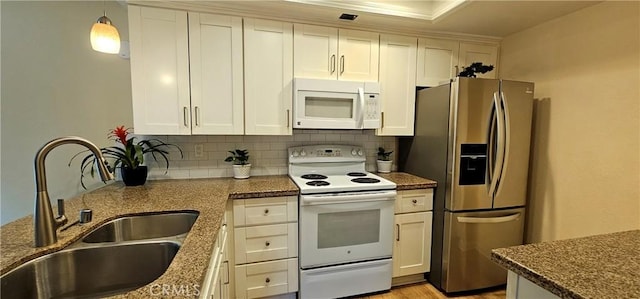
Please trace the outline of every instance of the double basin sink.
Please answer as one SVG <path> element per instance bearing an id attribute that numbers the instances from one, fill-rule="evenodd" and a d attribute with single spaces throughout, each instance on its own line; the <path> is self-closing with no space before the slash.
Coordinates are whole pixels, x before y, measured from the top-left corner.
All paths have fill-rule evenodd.
<path id="1" fill-rule="evenodd" d="M 93 230 L 86 236 L 63 250 L 46 255 L 27 262 L 0 277 L 0 298 L 92 298 L 109 296 L 127 292 L 149 284 L 162 275 L 169 266 L 198 216 L 198 212 L 188 211 L 128 216 L 116 219 L 106 223 Z"/>

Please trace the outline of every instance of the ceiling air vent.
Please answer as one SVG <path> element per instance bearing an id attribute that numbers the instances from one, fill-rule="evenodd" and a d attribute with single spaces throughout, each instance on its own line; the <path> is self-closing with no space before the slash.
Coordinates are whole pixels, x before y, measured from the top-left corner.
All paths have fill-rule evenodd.
<path id="1" fill-rule="evenodd" d="M 344 20 L 351 20 L 351 21 L 355 20 L 358 16 L 359 15 L 349 14 L 344 13 L 340 15 L 339 19 Z"/>

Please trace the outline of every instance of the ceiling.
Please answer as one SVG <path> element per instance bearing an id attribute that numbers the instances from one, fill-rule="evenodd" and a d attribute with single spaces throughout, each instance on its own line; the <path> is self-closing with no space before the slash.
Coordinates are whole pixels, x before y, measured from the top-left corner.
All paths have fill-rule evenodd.
<path id="1" fill-rule="evenodd" d="M 457 34 L 493 37 L 498 39 L 598 3 L 602 1 L 530 1 L 520 0 L 500 1 L 470 0 L 454 0 L 438 1 L 430 0 L 396 1 L 392 0 L 374 1 L 353 0 L 349 1 L 315 0 L 220 1 L 162 0 L 149 2 L 141 1 L 128 1 L 132 3 L 145 4 L 226 14 L 233 14 L 245 16 L 268 17 L 303 23 L 328 25 L 347 28 L 356 28 L 408 34 Z M 353 21 L 338 20 L 341 13 L 357 14 L 358 18 Z"/>

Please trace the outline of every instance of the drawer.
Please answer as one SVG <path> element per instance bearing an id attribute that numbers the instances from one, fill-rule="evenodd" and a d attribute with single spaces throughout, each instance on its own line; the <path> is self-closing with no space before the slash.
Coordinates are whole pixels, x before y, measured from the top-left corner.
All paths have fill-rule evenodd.
<path id="1" fill-rule="evenodd" d="M 256 225 L 280 223 L 293 222 L 297 222 L 297 215 L 298 205 L 296 196 L 290 196 L 288 197 L 281 197 L 261 198 L 234 200 L 233 205 L 234 227 Z"/>
<path id="2" fill-rule="evenodd" d="M 236 294 L 236 298 L 257 298 L 284 294 L 298 291 L 298 262 L 297 258 L 290 259 L 241 265 L 235 267 Z"/>
<path id="3" fill-rule="evenodd" d="M 408 190 L 398 191 L 395 204 L 395 213 L 407 213 L 414 212 L 429 211 L 433 209 L 433 189 L 418 189 L 414 190 Z"/>
<path id="4" fill-rule="evenodd" d="M 287 223 L 281 224 L 257 226 L 234 228 L 235 259 L 235 263 L 240 264 L 264 261 L 295 257 L 297 256 L 298 240 L 298 228 L 297 223 Z"/>

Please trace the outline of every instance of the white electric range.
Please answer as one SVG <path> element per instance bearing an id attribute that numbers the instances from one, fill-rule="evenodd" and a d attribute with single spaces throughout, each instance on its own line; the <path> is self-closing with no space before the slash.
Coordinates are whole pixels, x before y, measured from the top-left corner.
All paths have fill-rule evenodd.
<path id="1" fill-rule="evenodd" d="M 366 155 L 361 147 L 348 145 L 315 145 L 311 146 L 294 147 L 289 149 L 289 176 L 300 189 L 299 205 L 300 209 L 299 217 L 300 293 L 301 298 L 329 298 L 344 297 L 390 289 L 391 284 L 392 268 L 391 259 L 393 240 L 393 210 L 396 193 L 396 184 L 390 181 L 365 171 Z"/>

